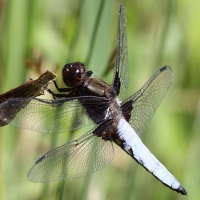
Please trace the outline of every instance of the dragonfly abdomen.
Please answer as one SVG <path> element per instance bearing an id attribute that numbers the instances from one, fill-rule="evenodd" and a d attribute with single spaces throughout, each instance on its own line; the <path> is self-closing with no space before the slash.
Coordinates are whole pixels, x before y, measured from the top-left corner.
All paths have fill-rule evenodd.
<path id="1" fill-rule="evenodd" d="M 158 160 L 141 141 L 137 134 L 127 122 L 126 120 L 122 118 L 119 122 L 118 125 L 118 136 L 120 137 L 117 139 L 121 141 L 121 146 L 119 142 L 118 145 L 124 150 L 149 172 L 151 173 L 159 180 L 165 185 L 181 194 L 186 195 L 187 193 L 178 180 L 167 170 L 163 164 L 158 161 Z"/>

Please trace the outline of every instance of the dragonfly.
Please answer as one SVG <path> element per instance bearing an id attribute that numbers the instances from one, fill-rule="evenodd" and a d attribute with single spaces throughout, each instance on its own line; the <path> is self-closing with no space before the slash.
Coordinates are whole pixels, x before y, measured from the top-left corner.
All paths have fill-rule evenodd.
<path id="1" fill-rule="evenodd" d="M 123 2 L 120 6 L 118 16 L 118 25 L 117 48 L 112 84 L 110 85 L 93 76 L 93 71 L 87 71 L 84 63 L 80 62 L 69 63 L 64 66 L 62 72 L 63 81 L 66 85 L 66 88 L 59 88 L 55 80 L 54 82 L 55 86 L 59 93 L 54 92 L 48 88 L 45 89 L 54 96 L 53 100 L 34 98 L 30 99 L 28 104 L 24 103 L 27 99 L 19 98 L 10 99 L 0 104 L 0 110 L 6 110 L 6 112 L 0 112 L 0 119 L 6 122 L 18 104 L 24 104 L 23 108 L 17 114 L 15 118 L 9 123 L 15 126 L 36 131 L 52 133 L 64 132 L 74 130 L 92 124 L 96 124 L 95 127 L 77 139 L 56 148 L 46 153 L 38 159 L 28 173 L 28 180 L 35 182 L 47 182 L 65 179 L 72 179 L 86 176 L 103 168 L 111 162 L 114 156 L 114 150 L 113 143 L 117 144 L 123 150 L 144 168 L 165 185 L 171 189 L 183 195 L 187 195 L 186 191 L 180 183 L 150 151 L 141 141 L 140 136 L 147 128 L 155 112 L 168 90 L 173 78 L 172 69 L 168 66 L 161 67 L 144 85 L 141 89 L 126 99 L 128 84 L 128 62 L 127 39 L 127 27 L 126 10 Z"/>

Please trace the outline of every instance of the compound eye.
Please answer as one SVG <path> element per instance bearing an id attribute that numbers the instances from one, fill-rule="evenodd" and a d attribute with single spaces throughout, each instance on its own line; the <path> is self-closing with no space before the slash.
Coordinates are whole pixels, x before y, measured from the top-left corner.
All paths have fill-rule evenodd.
<path id="1" fill-rule="evenodd" d="M 82 77 L 85 72 L 86 69 L 85 68 L 84 64 L 80 62 L 77 62 L 73 63 L 69 63 L 64 66 L 62 71 L 63 79 L 64 83 L 68 86 L 70 87 L 74 87 L 81 81 Z"/>
<path id="2" fill-rule="evenodd" d="M 70 71 L 72 67 L 72 63 L 70 63 L 66 64 L 63 68 L 64 71 L 65 69 L 67 73 L 68 72 Z"/>

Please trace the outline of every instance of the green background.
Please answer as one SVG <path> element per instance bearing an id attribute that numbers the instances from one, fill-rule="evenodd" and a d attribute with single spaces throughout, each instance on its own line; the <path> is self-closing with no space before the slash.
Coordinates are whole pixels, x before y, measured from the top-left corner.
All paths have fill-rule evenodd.
<path id="1" fill-rule="evenodd" d="M 184 197 L 164 186 L 119 148 L 115 145 L 115 157 L 111 164 L 104 169 L 87 177 L 68 181 L 61 181 L 43 184 L 29 182 L 25 176 L 37 158 L 53 148 L 65 143 L 72 137 L 76 138 L 91 128 L 85 128 L 72 133 L 46 134 L 24 130 L 9 126 L 0 129 L 0 200 L 17 199 L 23 200 L 54 199 L 77 199 L 100 200 L 107 199 L 111 200 L 132 199 L 184 199 L 199 200 L 200 170 L 200 95 L 200 4 L 198 0 L 189 1 L 183 0 L 153 1 L 124 0 L 127 11 L 127 17 L 129 64 L 129 87 L 128 96 L 137 91 L 153 74 L 159 68 L 164 65 L 168 65 L 172 67 L 174 74 L 174 80 L 165 98 L 155 115 L 147 130 L 141 137 L 145 144 L 151 151 L 169 170 L 181 183 L 188 192 L 188 196 Z M 58 73 L 59 84 L 62 85 L 61 72 L 62 66 L 68 62 L 81 61 L 99 77 L 108 83 L 112 82 L 112 69 L 106 76 L 102 76 L 103 72 L 110 63 L 110 58 L 116 47 L 117 27 L 117 20 L 120 1 L 64 0 L 36 0 L 32 1 L 22 0 L 10 0 L 6 1 L 0 0 L 0 89 L 1 93 L 18 86 L 31 78 L 36 79 L 39 75 L 36 70 L 25 65 L 25 59 L 31 58 L 33 50 L 41 52 L 44 61 L 41 71 L 51 70 Z"/>

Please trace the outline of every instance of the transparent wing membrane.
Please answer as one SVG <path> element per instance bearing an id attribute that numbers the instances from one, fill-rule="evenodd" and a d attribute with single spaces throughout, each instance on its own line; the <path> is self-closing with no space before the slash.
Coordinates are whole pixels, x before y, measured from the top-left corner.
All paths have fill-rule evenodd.
<path id="1" fill-rule="evenodd" d="M 151 120 L 156 110 L 167 92 L 170 85 L 173 79 L 173 74 L 171 69 L 168 65 L 159 69 L 145 84 L 141 89 L 126 100 L 122 104 L 122 109 L 125 117 L 130 124 L 136 132 L 139 135 L 143 133 L 147 128 L 147 127 Z M 132 107 L 132 110 L 129 114 L 129 109 L 130 111 Z"/>
<path id="2" fill-rule="evenodd" d="M 0 116 L 0 120 L 11 124 L 15 126 L 35 131 L 52 133 L 69 131 L 86 126 L 92 123 L 96 122 L 100 122 L 104 120 L 104 114 L 107 108 L 108 104 L 107 99 L 100 97 L 93 97 L 82 97 L 66 99 L 56 100 L 56 101 L 37 99 L 23 99 L 25 98 L 10 99 L 0 104 L 0 109 L 1 111 Z M 91 112 L 89 117 L 87 109 L 89 106 L 92 110 L 96 110 L 98 112 Z"/>
<path id="3" fill-rule="evenodd" d="M 126 10 L 123 3 L 120 6 L 118 18 L 118 31 L 117 46 L 117 50 L 115 63 L 113 81 L 113 87 L 117 93 L 117 96 L 118 94 L 120 100 L 124 100 L 125 96 L 126 97 L 128 85 L 128 60 L 127 41 L 127 27 Z"/>
<path id="4" fill-rule="evenodd" d="M 109 128 L 110 124 L 109 122 L 101 126 L 101 123 L 98 127 L 93 129 L 76 140 L 59 147 L 47 153 L 39 159 L 31 169 L 28 175 L 28 179 L 34 182 L 45 182 L 54 181 L 62 179 L 72 179 L 88 175 L 96 171 L 101 169 L 107 165 L 111 162 L 114 156 L 114 151 L 112 143 L 110 140 L 104 141 L 100 135 Z"/>

